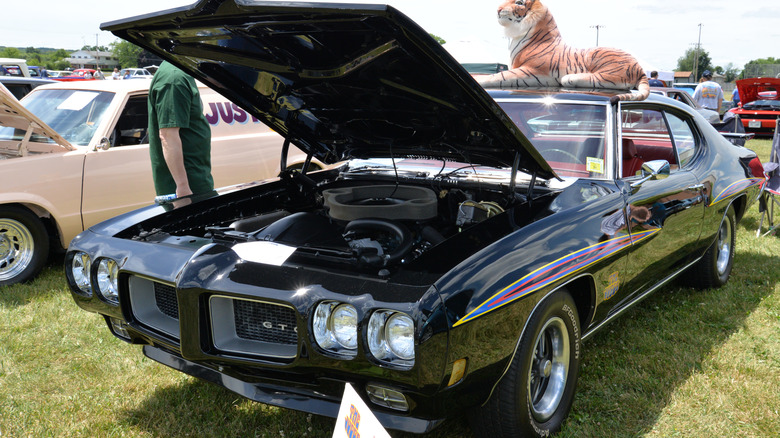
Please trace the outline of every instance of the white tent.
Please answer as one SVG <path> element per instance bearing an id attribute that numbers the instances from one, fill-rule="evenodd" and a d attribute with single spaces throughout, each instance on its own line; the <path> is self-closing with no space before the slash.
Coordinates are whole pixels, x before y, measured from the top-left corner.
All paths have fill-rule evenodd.
<path id="1" fill-rule="evenodd" d="M 635 54 L 634 56 L 637 60 L 649 79 L 651 71 L 658 71 L 658 79 L 668 84 L 672 84 L 674 81 L 674 71 L 668 70 L 662 70 L 657 68 L 653 65 L 638 57 Z"/>

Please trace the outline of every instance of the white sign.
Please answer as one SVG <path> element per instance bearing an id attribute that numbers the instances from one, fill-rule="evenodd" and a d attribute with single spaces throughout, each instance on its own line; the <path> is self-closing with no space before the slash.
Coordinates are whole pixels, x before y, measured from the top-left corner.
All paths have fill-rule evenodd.
<path id="1" fill-rule="evenodd" d="M 349 383 L 347 382 L 338 415 L 336 421 L 333 438 L 390 438 L 390 436 L 365 403 Z"/>

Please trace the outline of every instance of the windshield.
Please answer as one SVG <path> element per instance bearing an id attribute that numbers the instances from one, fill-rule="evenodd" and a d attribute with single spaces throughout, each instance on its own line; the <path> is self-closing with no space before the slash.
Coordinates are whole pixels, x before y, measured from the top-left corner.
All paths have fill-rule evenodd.
<path id="1" fill-rule="evenodd" d="M 743 109 L 754 110 L 758 109 L 769 110 L 780 111 L 780 101 L 774 100 L 757 100 L 743 105 Z"/>
<path id="2" fill-rule="evenodd" d="M 100 124 L 115 93 L 97 91 L 50 89 L 43 90 L 39 89 L 30 93 L 21 102 L 29 110 L 72 144 L 82 146 L 88 145 L 95 131 Z M 35 141 L 45 141 L 42 139 L 35 139 Z"/>
<path id="3" fill-rule="evenodd" d="M 606 153 L 605 140 L 607 109 L 605 105 L 554 102 L 550 101 L 498 101 L 499 104 L 559 176 L 606 178 Z"/>

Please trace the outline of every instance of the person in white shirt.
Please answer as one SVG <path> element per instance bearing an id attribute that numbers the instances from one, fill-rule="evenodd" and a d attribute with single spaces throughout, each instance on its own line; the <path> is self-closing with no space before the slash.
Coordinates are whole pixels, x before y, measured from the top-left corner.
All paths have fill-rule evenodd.
<path id="1" fill-rule="evenodd" d="M 704 70 L 702 77 L 703 81 L 698 84 L 694 92 L 693 97 L 702 107 L 715 111 L 719 113 L 723 98 L 723 92 L 721 86 L 712 80 L 712 73 L 708 70 Z"/>

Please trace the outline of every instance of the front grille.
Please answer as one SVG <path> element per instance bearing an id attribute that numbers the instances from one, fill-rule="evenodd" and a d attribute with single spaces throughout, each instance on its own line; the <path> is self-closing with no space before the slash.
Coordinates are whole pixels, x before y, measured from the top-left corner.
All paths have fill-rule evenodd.
<path id="1" fill-rule="evenodd" d="M 174 287 L 165 284 L 154 282 L 154 290 L 155 300 L 157 307 L 163 314 L 175 319 L 179 320 L 178 304 Z"/>
<path id="2" fill-rule="evenodd" d="M 227 352 L 273 359 L 287 360 L 297 357 L 298 351 L 297 311 L 292 307 L 284 304 L 222 296 L 212 296 L 209 301 L 212 338 L 216 349 Z"/>
<path id="3" fill-rule="evenodd" d="M 754 119 L 769 120 L 773 120 L 778 118 L 778 114 L 759 114 L 749 115 L 745 114 L 740 116 L 743 120 Z"/>
<path id="4" fill-rule="evenodd" d="M 235 300 L 234 305 L 234 314 L 236 333 L 240 338 L 249 340 L 288 345 L 297 345 L 296 320 L 295 310 L 289 308 L 262 302 Z"/>
<path id="5" fill-rule="evenodd" d="M 167 334 L 178 339 L 180 335 L 178 303 L 175 286 L 132 275 L 128 278 L 128 291 L 132 313 L 136 320 L 147 328 L 153 330 Z"/>

